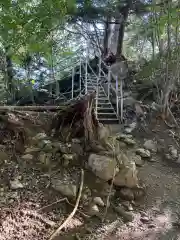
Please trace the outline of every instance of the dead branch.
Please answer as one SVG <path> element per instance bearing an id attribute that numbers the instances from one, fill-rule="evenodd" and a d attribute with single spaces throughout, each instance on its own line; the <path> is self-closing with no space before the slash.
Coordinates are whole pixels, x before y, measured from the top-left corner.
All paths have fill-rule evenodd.
<path id="1" fill-rule="evenodd" d="M 69 202 L 68 198 L 63 198 L 61 199 L 60 199 L 54 202 L 43 207 L 38 209 L 37 211 L 39 212 L 48 208 L 59 203 L 64 202 L 65 202 L 71 206 L 75 207 L 74 206 L 73 204 Z M 87 218 L 91 217 L 90 216 L 79 210 L 76 211 L 81 214 L 83 217 Z"/>
<path id="2" fill-rule="evenodd" d="M 38 112 L 43 111 L 56 111 L 62 108 L 63 107 L 57 106 L 50 106 L 44 105 L 46 106 L 0 106 L 0 111 L 40 111 Z"/>
<path id="3" fill-rule="evenodd" d="M 53 240 L 59 233 L 68 223 L 73 217 L 75 214 L 78 208 L 82 192 L 84 181 L 84 172 L 82 168 L 81 171 L 81 181 L 80 185 L 79 192 L 75 206 L 73 210 L 66 220 L 65 220 L 63 224 L 59 226 L 57 230 L 50 236 L 49 240 Z"/>

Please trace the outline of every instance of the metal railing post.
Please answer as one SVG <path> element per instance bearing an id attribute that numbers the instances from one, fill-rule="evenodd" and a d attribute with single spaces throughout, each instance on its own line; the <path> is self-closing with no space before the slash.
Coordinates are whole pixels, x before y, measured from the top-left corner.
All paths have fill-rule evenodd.
<path id="1" fill-rule="evenodd" d="M 52 84 L 50 84 L 49 87 L 49 91 L 52 96 Z"/>
<path id="2" fill-rule="evenodd" d="M 110 92 L 111 78 L 111 70 L 109 65 L 108 68 L 108 99 L 110 99 Z"/>
<path id="3" fill-rule="evenodd" d="M 71 97 L 73 100 L 74 96 L 74 67 L 72 70 L 72 84 Z"/>
<path id="4" fill-rule="evenodd" d="M 88 58 L 87 57 L 88 51 L 86 48 L 86 55 L 85 68 L 85 94 L 87 94 L 87 83 L 88 69 Z"/>
<path id="5" fill-rule="evenodd" d="M 101 76 L 101 67 L 102 63 L 101 56 L 99 58 L 99 70 L 97 79 L 96 94 L 96 107 L 95 105 L 96 111 L 96 116 L 97 118 L 98 108 L 98 102 L 99 88 L 99 84 Z"/>
<path id="6" fill-rule="evenodd" d="M 101 75 L 101 67 L 102 63 L 101 56 L 99 58 L 99 70 L 98 77 L 100 81 Z"/>
<path id="7" fill-rule="evenodd" d="M 123 122 L 123 80 L 121 80 L 120 85 L 121 83 L 120 88 L 120 94 L 121 108 L 121 117 L 120 115 L 121 119 L 121 122 Z"/>
<path id="8" fill-rule="evenodd" d="M 80 87 L 79 85 L 80 93 L 80 95 L 82 90 L 81 87 L 81 81 L 82 79 L 81 80 L 82 76 L 81 61 L 81 56 L 80 59 L 80 63 L 79 76 L 79 81 Z"/>
<path id="9" fill-rule="evenodd" d="M 118 118 L 119 118 L 119 100 L 118 87 L 118 76 L 116 76 L 116 110 Z"/>
<path id="10" fill-rule="evenodd" d="M 59 83 L 56 79 L 56 96 L 59 96 L 60 91 L 59 90 Z"/>

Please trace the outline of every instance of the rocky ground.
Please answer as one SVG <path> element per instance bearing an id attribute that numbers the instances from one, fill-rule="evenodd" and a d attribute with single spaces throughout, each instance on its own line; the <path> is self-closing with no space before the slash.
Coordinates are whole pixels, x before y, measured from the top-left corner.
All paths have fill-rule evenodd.
<path id="1" fill-rule="evenodd" d="M 77 211 L 55 239 L 115 239 L 134 240 L 147 239 L 180 239 L 179 223 L 180 210 L 179 206 L 180 180 L 179 170 L 180 165 L 179 138 L 178 132 L 156 122 L 145 125 L 130 125 L 122 130 L 119 126 L 111 126 L 112 134 L 107 138 L 110 128 L 101 126 L 99 133 L 100 138 L 105 139 L 105 143 L 109 150 L 95 144 L 94 148 L 84 148 L 83 139 L 75 138 L 67 142 L 63 142 L 48 135 L 46 131 L 38 127 L 28 126 L 28 139 L 22 151 L 14 151 L 12 147 L 7 147 L 6 141 L 2 141 L 0 156 L 1 171 L 0 186 L 0 240 L 26 239 L 31 240 L 50 239 L 51 234 L 65 221 L 74 208 L 80 184 L 81 168 L 84 172 L 84 180 L 80 203 Z"/>

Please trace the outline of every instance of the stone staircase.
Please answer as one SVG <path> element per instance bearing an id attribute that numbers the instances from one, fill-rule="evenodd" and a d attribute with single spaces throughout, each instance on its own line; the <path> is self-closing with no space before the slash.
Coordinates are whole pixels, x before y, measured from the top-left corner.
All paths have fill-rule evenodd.
<path id="1" fill-rule="evenodd" d="M 97 108 L 97 117 L 99 121 L 105 124 L 117 124 L 119 123 L 119 119 L 112 104 L 111 103 L 107 95 L 104 90 L 103 86 L 100 84 L 99 83 L 98 91 L 97 100 L 96 98 Z M 92 75 L 88 75 L 87 82 L 87 92 L 91 93 L 92 92 L 96 90 L 97 90 L 97 77 Z M 104 79 L 102 78 L 101 77 L 100 82 Z"/>

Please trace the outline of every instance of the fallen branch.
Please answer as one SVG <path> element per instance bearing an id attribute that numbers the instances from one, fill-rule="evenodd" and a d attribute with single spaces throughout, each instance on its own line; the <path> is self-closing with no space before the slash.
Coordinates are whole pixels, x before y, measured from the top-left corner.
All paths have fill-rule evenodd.
<path id="1" fill-rule="evenodd" d="M 59 203 L 64 202 L 65 202 L 71 206 L 75 207 L 74 206 L 74 205 L 70 203 L 68 199 L 67 198 L 64 198 L 60 199 L 54 202 L 43 207 L 38 209 L 37 211 L 39 212 L 48 208 Z M 83 217 L 87 218 L 91 217 L 90 216 L 86 214 L 79 210 L 76 211 L 79 212 Z"/>
<path id="2" fill-rule="evenodd" d="M 73 210 L 66 220 L 65 220 L 63 224 L 59 226 L 57 230 L 50 236 L 49 240 L 53 240 L 59 233 L 68 223 L 73 217 L 75 214 L 78 208 L 82 192 L 84 181 L 84 172 L 82 168 L 81 171 L 81 181 L 78 195 L 77 200 L 75 206 Z"/>
<path id="3" fill-rule="evenodd" d="M 67 198 L 63 198 L 63 199 L 58 200 L 41 208 L 37 210 L 38 212 L 43 210 L 54 205 L 64 201 L 66 201 Z"/>
<path id="4" fill-rule="evenodd" d="M 62 106 L 50 106 L 46 105 L 44 106 L 0 106 L 0 111 L 40 111 L 38 112 L 43 111 L 51 111 L 55 110 L 54 111 L 58 110 L 62 108 Z"/>

